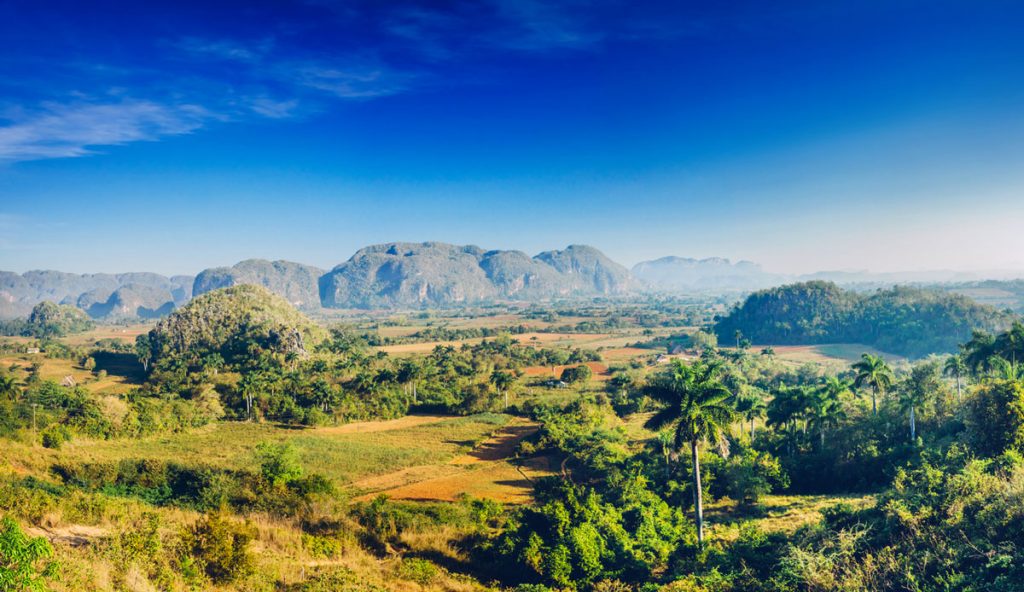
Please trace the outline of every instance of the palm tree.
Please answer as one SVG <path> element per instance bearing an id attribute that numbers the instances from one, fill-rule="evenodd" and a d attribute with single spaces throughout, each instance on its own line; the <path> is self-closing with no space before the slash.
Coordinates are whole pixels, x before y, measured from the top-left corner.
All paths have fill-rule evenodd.
<path id="1" fill-rule="evenodd" d="M 794 442 L 798 434 L 798 420 L 806 415 L 809 405 L 810 393 L 808 388 L 803 386 L 781 386 L 773 392 L 773 397 L 767 408 L 766 412 L 768 425 L 777 426 L 786 436 L 787 447 L 790 455 L 796 454 Z"/>
<path id="2" fill-rule="evenodd" d="M 996 337 L 995 342 L 995 351 L 1002 357 L 1008 360 L 1013 366 L 1017 366 L 1018 357 L 1024 357 L 1024 325 L 1019 321 L 1015 321 L 1010 329 Z"/>
<path id="3" fill-rule="evenodd" d="M 991 370 L 990 361 L 996 353 L 996 338 L 989 333 L 979 330 L 972 331 L 972 338 L 966 343 L 961 346 L 961 356 L 966 366 L 973 375 Z"/>
<path id="4" fill-rule="evenodd" d="M 712 441 L 720 444 L 724 442 L 724 431 L 731 422 L 734 412 L 730 402 L 733 395 L 720 380 L 721 364 L 714 362 L 697 361 L 688 366 L 675 359 L 669 372 L 652 380 L 645 387 L 646 395 L 666 405 L 644 424 L 648 429 L 657 430 L 674 424 L 674 446 L 678 449 L 688 443 L 692 454 L 695 519 L 699 546 L 703 544 L 703 512 L 701 479 L 699 459 L 699 445 L 706 441 Z"/>
<path id="5" fill-rule="evenodd" d="M 0 374 L 0 395 L 14 399 L 17 392 L 17 387 L 15 377 L 5 374 Z"/>
<path id="6" fill-rule="evenodd" d="M 489 380 L 499 392 L 504 394 L 504 406 L 507 410 L 508 404 L 508 392 L 509 390 L 515 382 L 516 378 L 512 373 L 506 371 L 496 370 L 492 372 Z"/>
<path id="7" fill-rule="evenodd" d="M 755 425 L 755 420 L 764 417 L 766 412 L 767 406 L 763 398 L 754 392 L 747 392 L 740 396 L 737 401 L 736 410 L 740 415 L 743 420 L 749 422 L 749 435 L 752 440 L 754 435 Z"/>
<path id="8" fill-rule="evenodd" d="M 962 400 L 962 378 L 968 369 L 962 355 L 955 354 L 949 356 L 946 360 L 943 369 L 944 373 L 948 376 L 955 377 L 957 389 L 957 397 L 958 405 Z"/>
<path id="9" fill-rule="evenodd" d="M 857 373 L 855 380 L 855 385 L 858 389 L 866 385 L 872 388 L 872 406 L 873 414 L 877 415 L 877 400 L 879 393 L 891 386 L 894 379 L 893 371 L 882 358 L 869 353 L 864 353 L 861 360 L 851 366 Z"/>
<path id="10" fill-rule="evenodd" d="M 742 332 L 738 329 L 734 331 L 734 335 L 736 343 L 736 349 L 739 350 L 740 348 L 740 342 L 742 338 Z"/>
<path id="11" fill-rule="evenodd" d="M 824 381 L 821 387 L 815 394 L 810 403 L 809 420 L 819 432 L 821 449 L 825 447 L 825 433 L 827 428 L 835 428 L 841 422 L 846 419 L 846 412 L 843 400 L 844 395 L 851 393 L 852 382 L 833 376 L 828 376 Z"/>
<path id="12" fill-rule="evenodd" d="M 990 374 L 997 379 L 1013 382 L 1024 380 L 1024 366 L 1016 365 L 1000 356 L 994 356 L 988 361 L 991 367 Z"/>

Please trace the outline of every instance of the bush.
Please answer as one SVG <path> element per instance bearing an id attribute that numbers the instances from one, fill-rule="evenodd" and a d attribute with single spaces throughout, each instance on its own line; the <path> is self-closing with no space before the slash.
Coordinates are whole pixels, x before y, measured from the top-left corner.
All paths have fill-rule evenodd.
<path id="1" fill-rule="evenodd" d="M 214 514 L 199 520 L 185 535 L 186 547 L 209 578 L 216 583 L 228 583 L 248 576 L 253 570 L 253 559 L 248 550 L 248 546 L 253 537 L 252 529 L 246 525 L 240 525 L 232 522 L 220 515 Z"/>
<path id="2" fill-rule="evenodd" d="M 429 561 L 418 558 L 406 558 L 401 561 L 398 569 L 399 575 L 404 579 L 413 581 L 423 586 L 428 586 L 435 580 L 439 572 L 438 567 Z"/>
<path id="3" fill-rule="evenodd" d="M 0 590 L 23 592 L 42 592 L 47 590 L 45 581 L 57 576 L 58 564 L 52 561 L 39 564 L 53 555 L 53 548 L 44 537 L 32 538 L 25 535 L 17 524 L 7 516 L 0 523 Z"/>
<path id="4" fill-rule="evenodd" d="M 561 380 L 567 383 L 572 384 L 582 383 L 588 381 L 592 376 L 592 371 L 586 364 L 579 364 L 581 365 L 569 367 L 564 369 L 561 375 Z"/>
<path id="5" fill-rule="evenodd" d="M 41 437 L 42 445 L 47 448 L 54 449 L 59 449 L 65 443 L 71 440 L 72 436 L 70 431 L 65 425 L 55 424 L 48 427 L 42 432 Z"/>
<path id="6" fill-rule="evenodd" d="M 260 468 L 261 474 L 266 481 L 276 487 L 287 485 L 292 482 L 302 478 L 303 471 L 296 449 L 289 443 L 261 443 L 256 448 L 256 455 Z"/>

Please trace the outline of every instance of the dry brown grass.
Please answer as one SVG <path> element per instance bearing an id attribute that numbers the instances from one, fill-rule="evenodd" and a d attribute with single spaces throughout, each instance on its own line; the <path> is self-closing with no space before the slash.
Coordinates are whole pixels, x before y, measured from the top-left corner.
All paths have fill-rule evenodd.
<path id="1" fill-rule="evenodd" d="M 455 501 L 466 495 L 512 504 L 529 503 L 532 492 L 531 480 L 551 473 L 543 460 L 528 463 L 518 468 L 512 458 L 520 441 L 536 431 L 538 425 L 518 418 L 472 451 L 455 458 L 445 465 L 424 465 L 356 481 L 352 487 L 361 491 L 360 500 L 368 499 L 382 493 L 393 499 L 424 501 Z"/>

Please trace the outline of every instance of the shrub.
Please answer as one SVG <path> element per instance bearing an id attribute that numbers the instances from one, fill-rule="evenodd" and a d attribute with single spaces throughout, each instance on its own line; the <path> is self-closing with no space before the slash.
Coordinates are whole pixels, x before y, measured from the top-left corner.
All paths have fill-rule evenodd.
<path id="1" fill-rule="evenodd" d="M 248 550 L 248 546 L 253 537 L 252 529 L 245 525 L 239 525 L 218 514 L 213 514 L 199 520 L 185 535 L 186 547 L 209 578 L 216 583 L 228 583 L 245 577 L 253 571 L 253 559 Z"/>
<path id="2" fill-rule="evenodd" d="M 413 581 L 423 586 L 428 586 L 435 580 L 439 572 L 436 565 L 424 559 L 416 558 L 404 558 L 401 562 L 398 569 L 399 574 L 402 578 Z"/>
<path id="3" fill-rule="evenodd" d="M 54 449 L 59 449 L 65 443 L 71 440 L 71 432 L 65 425 L 55 424 L 46 428 L 42 433 L 41 437 L 42 445 L 47 448 Z"/>
<path id="4" fill-rule="evenodd" d="M 261 443 L 256 448 L 256 455 L 260 468 L 261 474 L 266 481 L 274 486 L 283 486 L 302 478 L 303 470 L 299 460 L 297 450 L 289 443 Z"/>
<path id="5" fill-rule="evenodd" d="M 7 516 L 0 521 L 0 590 L 23 592 L 42 592 L 46 590 L 45 580 L 57 577 L 58 564 L 51 561 L 39 564 L 53 555 L 53 549 L 44 537 L 33 538 L 26 536 L 15 522 Z"/>

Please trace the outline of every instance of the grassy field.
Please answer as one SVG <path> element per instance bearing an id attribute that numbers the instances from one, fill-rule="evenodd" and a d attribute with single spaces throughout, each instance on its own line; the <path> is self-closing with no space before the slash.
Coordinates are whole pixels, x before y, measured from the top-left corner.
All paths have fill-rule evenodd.
<path id="1" fill-rule="evenodd" d="M 109 370 L 107 376 L 100 378 L 97 372 L 105 367 L 98 364 L 96 372 L 86 370 L 78 365 L 77 361 L 61 359 L 52 359 L 39 354 L 10 354 L 0 356 L 0 367 L 6 369 L 17 367 L 12 374 L 16 379 L 23 383 L 28 375 L 30 366 L 35 363 L 40 364 L 39 375 L 44 380 L 51 380 L 61 383 L 66 377 L 71 376 L 77 385 L 83 386 L 93 393 L 104 395 L 118 395 L 129 391 L 139 385 L 134 368 L 126 368 L 118 364 L 117 358 L 107 362 Z"/>
<path id="2" fill-rule="evenodd" d="M 13 444 L 0 452 L 0 457 L 13 466 L 33 472 L 43 472 L 53 462 L 109 462 L 124 459 L 150 459 L 211 466 L 226 469 L 250 469 L 254 467 L 253 452 L 257 444 L 264 442 L 291 442 L 298 451 L 302 462 L 308 471 L 320 473 L 342 485 L 371 476 L 389 473 L 410 467 L 448 463 L 457 457 L 470 451 L 508 423 L 508 416 L 495 413 L 464 417 L 411 416 L 390 422 L 364 422 L 337 427 L 295 429 L 266 424 L 223 422 L 186 433 L 156 436 L 131 440 L 95 441 L 77 439 L 59 450 L 38 448 L 30 451 L 25 445 Z"/>
<path id="3" fill-rule="evenodd" d="M 894 363 L 904 360 L 904 358 L 883 352 L 866 345 L 858 344 L 822 344 L 820 345 L 786 346 L 772 346 L 775 351 L 776 359 L 797 364 L 813 363 L 823 365 L 833 372 L 839 367 L 845 367 L 858 360 L 864 352 L 880 356 L 890 363 Z M 755 345 L 751 350 L 758 352 L 765 346 Z"/>
<path id="4" fill-rule="evenodd" d="M 748 521 L 754 521 L 760 529 L 768 533 L 779 532 L 791 534 L 803 526 L 816 522 L 821 519 L 823 510 L 841 504 L 848 504 L 859 510 L 871 506 L 875 500 L 874 495 L 764 495 L 755 508 L 744 508 L 737 505 L 733 500 L 722 498 L 708 505 L 705 509 L 706 518 L 715 535 L 727 540 L 734 538 L 738 531 L 738 524 Z"/>

